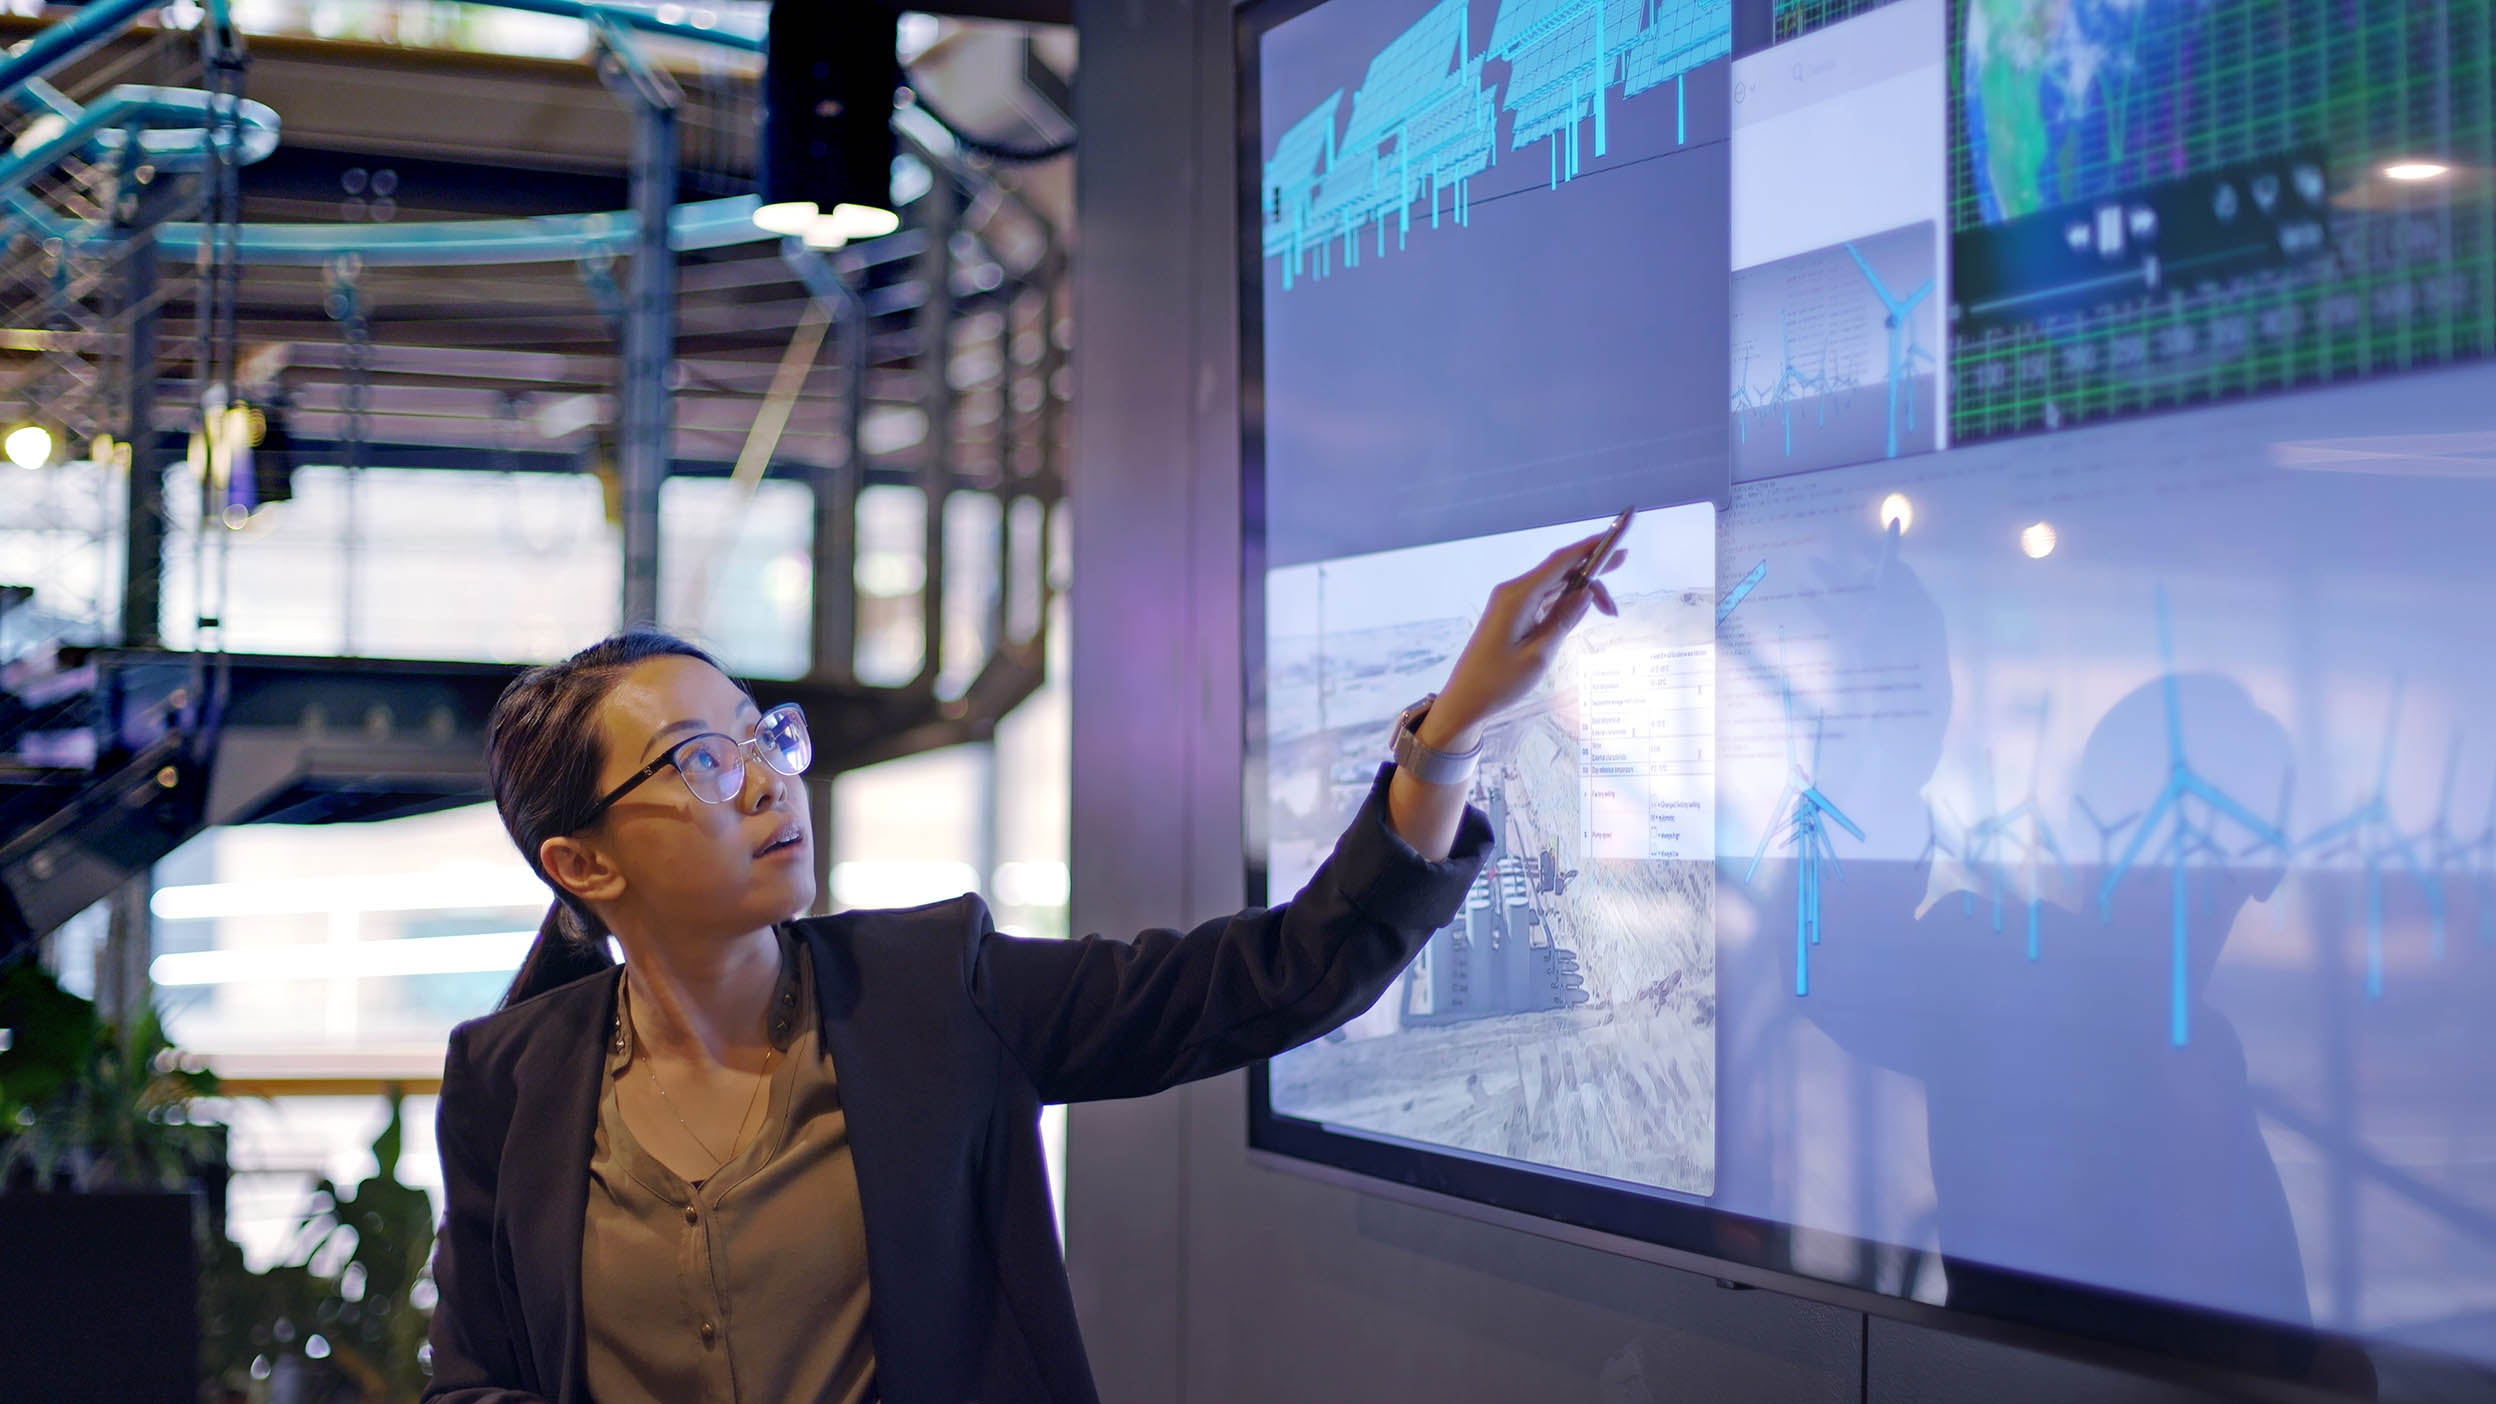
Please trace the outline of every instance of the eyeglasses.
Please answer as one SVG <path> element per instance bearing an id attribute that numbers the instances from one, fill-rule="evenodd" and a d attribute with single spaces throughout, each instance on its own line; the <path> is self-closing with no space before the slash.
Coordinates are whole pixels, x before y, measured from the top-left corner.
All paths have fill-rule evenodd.
<path id="1" fill-rule="evenodd" d="M 588 828 L 617 801 L 663 769 L 672 765 L 689 791 L 702 804 L 727 803 L 743 790 L 748 754 L 758 758 L 772 771 L 792 778 L 803 774 L 813 759 L 811 739 L 802 711 L 793 703 L 777 707 L 762 715 L 751 737 L 741 742 L 718 732 L 687 736 L 600 799 L 579 827 Z"/>

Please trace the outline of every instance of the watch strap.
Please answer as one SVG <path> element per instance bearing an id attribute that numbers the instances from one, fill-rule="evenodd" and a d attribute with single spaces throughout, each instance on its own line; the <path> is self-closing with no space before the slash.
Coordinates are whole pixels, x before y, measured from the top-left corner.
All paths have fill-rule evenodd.
<path id="1" fill-rule="evenodd" d="M 1438 750 L 1420 741 L 1419 727 L 1435 695 L 1409 709 L 1400 717 L 1392 757 L 1398 768 L 1408 771 L 1425 783 L 1440 785 L 1454 784 L 1469 778 L 1481 754 L 1481 743 L 1462 753 Z"/>

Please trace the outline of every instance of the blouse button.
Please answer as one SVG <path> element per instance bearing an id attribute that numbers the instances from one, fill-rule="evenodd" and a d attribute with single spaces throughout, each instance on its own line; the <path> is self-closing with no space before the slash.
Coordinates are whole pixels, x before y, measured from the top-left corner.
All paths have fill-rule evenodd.
<path id="1" fill-rule="evenodd" d="M 689 1205 L 683 1209 L 683 1216 L 686 1223 L 691 1224 L 696 1224 L 700 1218 L 696 1207 Z"/>
<path id="2" fill-rule="evenodd" d="M 699 1332 L 700 1338 L 706 1346 L 713 1344 L 716 1336 L 715 1325 L 707 1320 L 700 1324 Z"/>

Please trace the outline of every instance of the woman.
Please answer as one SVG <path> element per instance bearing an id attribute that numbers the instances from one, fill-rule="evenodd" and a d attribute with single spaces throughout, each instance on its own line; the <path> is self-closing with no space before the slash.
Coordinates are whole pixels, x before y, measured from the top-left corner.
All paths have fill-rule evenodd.
<path id="1" fill-rule="evenodd" d="M 1371 1004 L 1461 903 L 1492 841 L 1484 817 L 1464 805 L 1481 726 L 1532 689 L 1587 608 L 1613 608 L 1601 584 L 1573 571 L 1597 545 L 1590 537 L 1498 588 L 1444 690 L 1418 718 L 1414 766 L 1389 767 L 1328 862 L 1287 905 L 1127 941 L 1030 941 L 996 934 L 979 899 L 798 920 L 816 896 L 800 774 L 812 751 L 792 709 L 765 714 L 699 650 L 657 633 L 624 634 L 515 681 L 488 723 L 489 772 L 503 822 L 558 898 L 500 1011 L 452 1031 L 437 1119 L 447 1210 L 437 1243 L 428 1400 L 476 1404 L 685 1404 L 698 1400 L 818 1404 L 1095 1400 L 1056 1239 L 1036 1124 L 1041 1103 L 1143 1095 L 1274 1055 L 1335 1028 Z"/>

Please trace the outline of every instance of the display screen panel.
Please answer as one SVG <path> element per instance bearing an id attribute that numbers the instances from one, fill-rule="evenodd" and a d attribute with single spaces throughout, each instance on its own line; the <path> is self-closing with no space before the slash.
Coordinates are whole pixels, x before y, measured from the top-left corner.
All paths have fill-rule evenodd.
<path id="1" fill-rule="evenodd" d="M 1435 935 L 1391 996 L 1324 1039 L 1274 1060 L 1268 1088 L 1275 1112 L 1401 1141 L 1535 1165 L 1577 1177 L 1706 1195 L 1714 1184 L 1715 511 L 1702 502 L 1647 516 L 1622 540 L 1626 561 L 1606 579 L 1619 616 L 1597 616 L 1568 640 L 1545 683 L 1487 729 L 1473 800 L 1489 819 L 1496 846 L 1457 923 Z M 1266 576 L 1268 883 L 1294 891 L 1315 872 L 1374 784 L 1380 736 L 1405 706 L 1444 679 L 1501 579 L 1606 525 L 1586 522 L 1278 569 Z"/>
<path id="2" fill-rule="evenodd" d="M 1262 1148 L 1700 1255 L 1920 1320 L 2043 1330 L 2244 1378 L 2360 1392 L 2496 1387 L 2496 1039 L 2478 1011 L 2496 994 L 2496 741 L 2482 604 L 2496 584 L 2496 78 L 2491 8 L 2309 0 L 1893 0 L 1889 3 L 1329 0 L 1243 12 L 1242 255 L 1250 882 L 1281 900 L 1315 868 L 1383 757 L 1393 716 L 1443 679 L 1491 586 L 1634 503 L 1622 618 L 1589 624 L 1536 697 L 1493 729 L 1475 793 L 1500 846 L 1465 909 L 1375 1008 L 1257 1075 L 1250 1136 Z"/>

